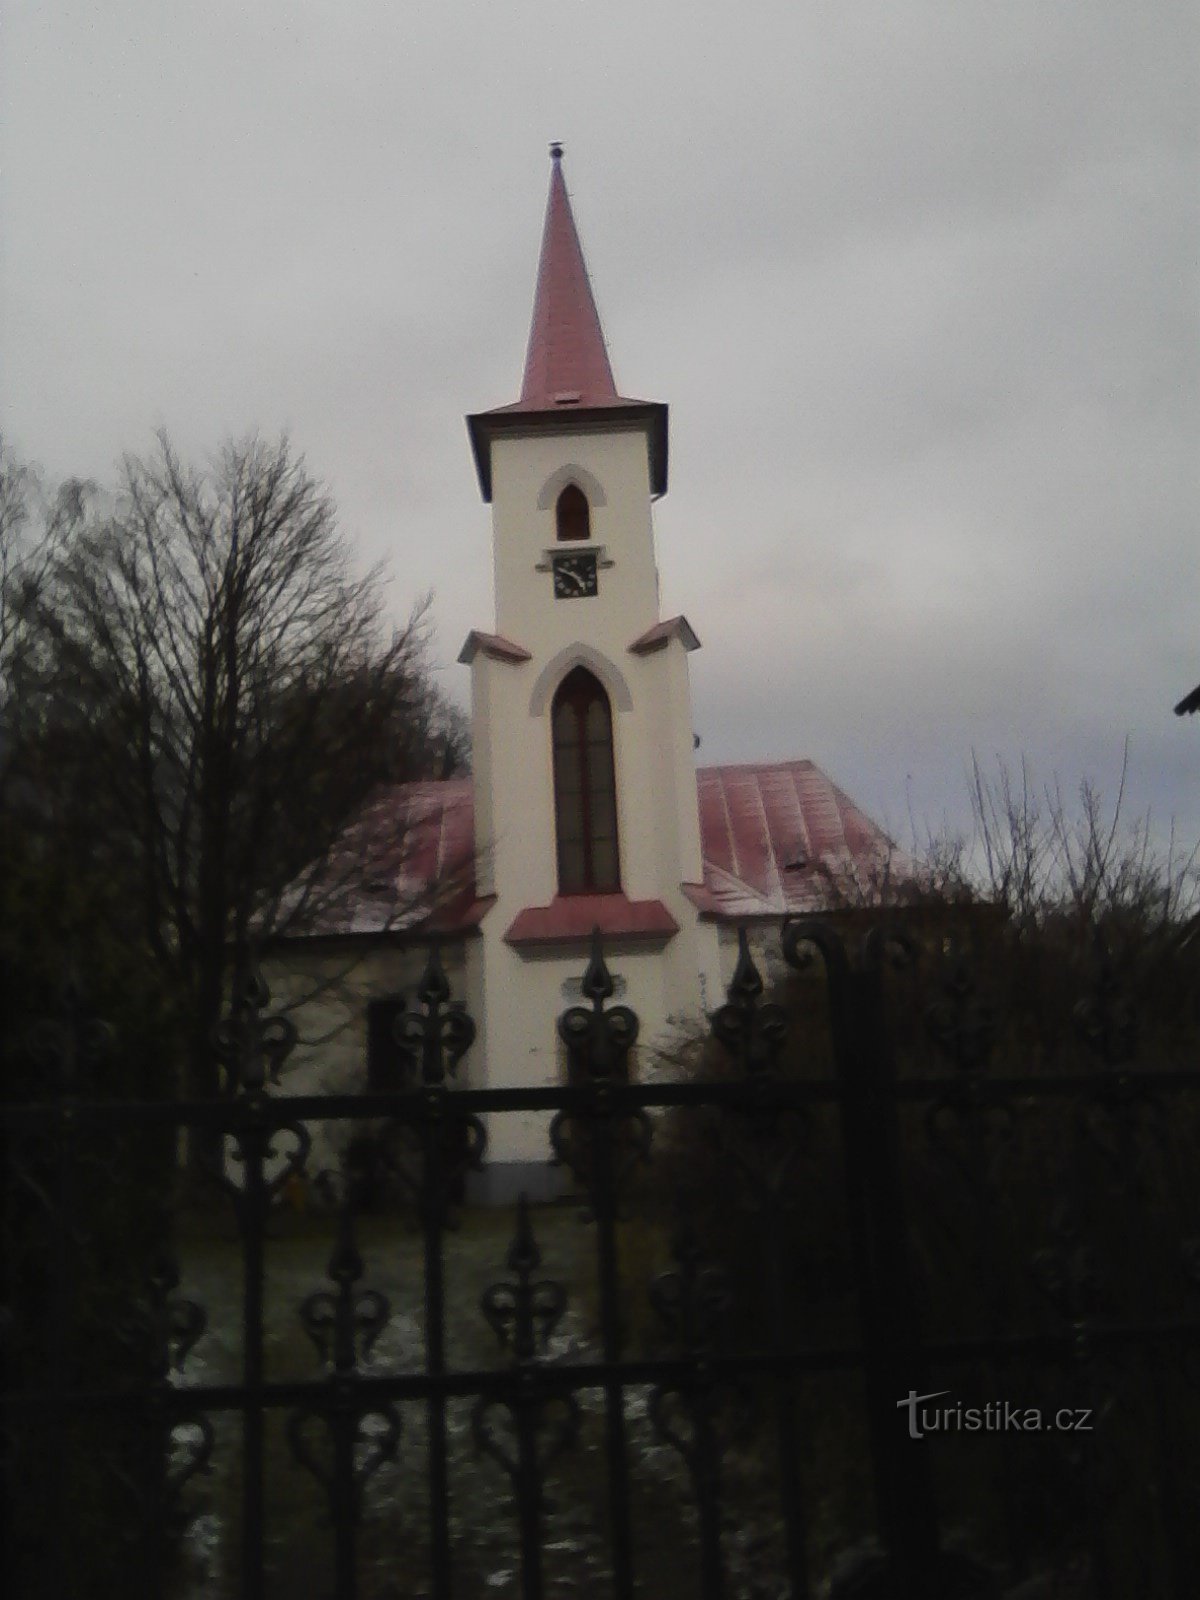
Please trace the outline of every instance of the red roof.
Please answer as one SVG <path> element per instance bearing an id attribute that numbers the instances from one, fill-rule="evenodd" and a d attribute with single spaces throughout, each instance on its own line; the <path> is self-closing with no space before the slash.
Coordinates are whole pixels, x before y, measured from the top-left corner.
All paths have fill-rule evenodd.
<path id="1" fill-rule="evenodd" d="M 767 765 L 730 765 L 698 769 L 697 778 L 705 885 L 715 901 L 722 921 L 812 911 L 878 889 L 883 878 L 910 878 L 915 864 L 811 761 L 801 760 Z"/>
<path id="2" fill-rule="evenodd" d="M 619 400 L 561 166 L 561 147 L 555 145 L 529 340 L 519 406 L 526 410 L 548 410 L 562 404 L 589 406 L 612 404 Z"/>
<path id="3" fill-rule="evenodd" d="M 698 768 L 697 777 L 704 883 L 680 887 L 702 914 L 726 923 L 812 911 L 877 890 L 884 881 L 914 877 L 914 863 L 810 760 Z M 464 932 L 478 925 L 492 902 L 477 896 L 473 879 L 473 796 L 469 777 L 392 786 L 379 792 L 347 839 L 349 852 L 361 852 L 360 890 L 334 918 L 326 914 L 312 931 L 326 935 L 420 928 L 430 931 Z M 595 924 L 631 936 L 666 936 L 675 929 L 668 910 L 657 901 L 632 902 L 620 895 L 558 898 L 548 907 L 528 907 L 518 914 L 506 935 L 514 944 L 586 935 Z"/>
<path id="4" fill-rule="evenodd" d="M 531 660 L 531 652 L 504 636 L 472 629 L 469 633 L 457 658 L 459 663 L 469 665 L 480 651 L 493 658 L 515 663 Z"/>
<path id="5" fill-rule="evenodd" d="M 355 824 L 345 831 L 331 855 L 310 877 L 299 880 L 289 895 L 300 935 L 323 937 L 400 932 L 418 927 L 427 932 L 462 932 L 477 925 L 493 900 L 476 895 L 473 796 L 469 777 L 388 786 L 377 791 Z"/>
<path id="6" fill-rule="evenodd" d="M 690 651 L 700 648 L 700 641 L 684 616 L 677 616 L 653 625 L 632 642 L 628 648 L 634 654 L 648 654 L 665 647 L 673 637 L 679 637 L 685 650 Z"/>
<path id="7" fill-rule="evenodd" d="M 646 428 L 649 438 L 652 485 L 655 495 L 667 492 L 667 409 L 663 404 L 621 396 L 617 390 L 561 166 L 561 146 L 553 145 L 551 177 L 520 400 L 467 418 L 483 497 L 491 499 L 490 440 L 495 434 L 530 424 L 535 417 L 559 425 L 566 414 L 586 420 L 598 411 L 604 421 L 620 419 Z"/>

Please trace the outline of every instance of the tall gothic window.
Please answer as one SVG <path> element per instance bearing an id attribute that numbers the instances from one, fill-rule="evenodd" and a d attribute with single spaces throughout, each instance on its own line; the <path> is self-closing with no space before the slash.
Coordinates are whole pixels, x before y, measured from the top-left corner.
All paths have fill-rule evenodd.
<path id="1" fill-rule="evenodd" d="M 552 722 L 559 893 L 564 894 L 615 892 L 620 888 L 611 708 L 606 693 L 596 678 L 583 667 L 577 667 L 562 681 L 553 701 Z"/>
<path id="2" fill-rule="evenodd" d="M 576 484 L 570 482 L 562 490 L 556 502 L 556 529 L 558 541 L 588 540 L 590 536 L 590 509 L 586 496 Z"/>

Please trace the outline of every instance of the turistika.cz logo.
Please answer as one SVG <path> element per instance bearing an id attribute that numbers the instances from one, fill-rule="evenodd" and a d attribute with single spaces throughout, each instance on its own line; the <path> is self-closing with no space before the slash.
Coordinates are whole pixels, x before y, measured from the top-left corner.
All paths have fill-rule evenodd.
<path id="1" fill-rule="evenodd" d="M 1024 1407 L 1008 1401 L 994 1401 L 981 1406 L 965 1406 L 957 1402 L 947 1406 L 934 1406 L 927 1404 L 949 1395 L 951 1391 L 937 1391 L 922 1395 L 910 1390 L 907 1398 L 897 1402 L 897 1408 L 908 1411 L 908 1429 L 910 1438 L 919 1439 L 930 1433 L 973 1432 L 1071 1432 L 1092 1431 L 1093 1408 L 1061 1408 L 1051 1413 L 1036 1407 Z"/>

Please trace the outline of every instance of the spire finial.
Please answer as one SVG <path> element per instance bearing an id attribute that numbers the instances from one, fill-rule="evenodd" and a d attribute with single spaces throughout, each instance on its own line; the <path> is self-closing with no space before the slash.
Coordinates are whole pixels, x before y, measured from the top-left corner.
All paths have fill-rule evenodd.
<path id="1" fill-rule="evenodd" d="M 556 162 L 561 161 L 563 154 L 563 144 L 556 140 L 551 142 L 550 147 L 549 146 L 551 159 Z"/>

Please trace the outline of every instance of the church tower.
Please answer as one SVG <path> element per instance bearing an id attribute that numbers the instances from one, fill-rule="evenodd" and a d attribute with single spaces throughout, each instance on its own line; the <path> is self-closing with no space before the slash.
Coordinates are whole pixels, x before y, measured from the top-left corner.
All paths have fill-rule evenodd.
<path id="1" fill-rule="evenodd" d="M 565 1066 L 554 1023 L 561 1011 L 575 1001 L 593 927 L 601 927 L 608 963 L 642 1022 L 642 1057 L 678 1018 L 695 1014 L 719 996 L 720 968 L 716 927 L 706 919 L 687 657 L 700 644 L 685 618 L 661 619 L 652 507 L 667 488 L 667 407 L 618 393 L 563 177 L 561 146 L 555 145 L 524 377 L 518 401 L 467 418 L 482 496 L 492 506 L 495 619 L 492 629 L 471 632 L 458 659 L 471 666 L 474 806 L 478 893 L 493 899 L 468 956 L 471 1009 L 482 1024 L 473 1077 L 490 1087 L 543 1085 L 559 1080 Z M 490 1129 L 489 1170 L 493 1189 L 545 1188 L 546 1118 L 505 1116 Z"/>

